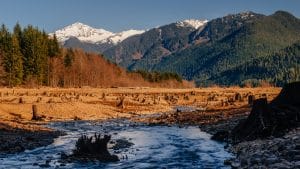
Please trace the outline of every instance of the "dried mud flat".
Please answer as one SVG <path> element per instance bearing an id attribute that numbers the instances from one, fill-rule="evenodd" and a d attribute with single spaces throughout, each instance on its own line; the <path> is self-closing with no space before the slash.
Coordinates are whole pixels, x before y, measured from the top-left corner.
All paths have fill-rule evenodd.
<path id="1" fill-rule="evenodd" d="M 280 88 L 233 88 L 204 88 L 182 89 L 150 88 L 86 88 L 71 88 L 67 89 L 55 88 L 23 89 L 25 88 L 0 88 L 0 153 L 11 153 L 18 152 L 49 144 L 57 137 L 63 133 L 58 132 L 44 127 L 43 124 L 54 121 L 85 120 L 103 120 L 115 118 L 129 118 L 135 121 L 144 122 L 151 124 L 163 123 L 163 119 L 168 119 L 168 123 L 175 123 L 179 121 L 186 124 L 208 124 L 219 121 L 225 120 L 232 117 L 242 116 L 249 112 L 248 100 L 251 95 L 255 98 L 267 97 L 270 101 L 280 92 Z M 34 104 L 37 109 L 37 114 L 39 121 L 32 121 L 32 108 Z M 176 106 L 192 107 L 193 111 L 180 110 L 176 111 Z M 163 116 L 148 118 L 144 118 L 145 115 L 157 114 L 162 112 Z M 181 111 L 178 115 L 178 111 Z"/>

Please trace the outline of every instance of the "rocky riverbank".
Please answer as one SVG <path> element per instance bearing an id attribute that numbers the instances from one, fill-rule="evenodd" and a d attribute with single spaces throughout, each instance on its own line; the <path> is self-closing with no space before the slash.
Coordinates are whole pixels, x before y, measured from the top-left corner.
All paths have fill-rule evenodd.
<path id="1" fill-rule="evenodd" d="M 275 99 L 268 103 L 266 99 L 259 99 L 254 101 L 252 110 L 247 119 L 240 121 L 233 129 L 226 131 L 219 131 L 212 137 L 218 140 L 225 141 L 232 143 L 229 149 L 236 154 L 236 158 L 226 161 L 225 163 L 230 165 L 234 168 L 270 168 L 279 169 L 300 168 L 300 82 L 297 82 L 286 85 Z"/>
<path id="2" fill-rule="evenodd" d="M 300 168 L 300 128 L 295 128 L 297 129 L 292 130 L 286 134 L 282 137 L 277 137 L 279 138 L 272 137 L 265 139 L 259 139 L 252 141 L 246 141 L 229 147 L 229 150 L 236 154 L 236 159 L 231 159 L 225 162 L 226 163 L 232 166 L 232 168 L 253 168 L 270 169 L 268 168 L 277 169 L 281 169 Z"/>
<path id="3" fill-rule="evenodd" d="M 28 149 L 29 150 L 39 147 L 48 145 L 52 143 L 54 139 L 63 134 L 62 132 L 52 130 L 35 124 L 27 124 L 8 122 L 1 122 L 0 125 L 0 156 L 5 155 L 10 153 L 14 153 L 21 152 Z"/>
<path id="4" fill-rule="evenodd" d="M 200 128 L 204 131 L 213 135 L 213 139 L 226 142 L 228 151 L 234 153 L 237 157 L 230 159 L 226 160 L 224 163 L 231 166 L 233 168 L 254 168 L 267 169 L 271 168 L 274 169 L 279 168 L 283 169 L 296 168 L 300 168 L 300 127 L 296 128 L 288 132 L 284 135 L 280 137 L 274 137 L 272 136 L 265 139 L 256 139 L 252 141 L 245 141 L 236 144 L 232 144 L 232 140 L 228 137 L 228 133 L 230 133 L 241 120 L 245 120 L 248 116 L 236 116 L 226 120 L 214 123 L 201 125 Z"/>

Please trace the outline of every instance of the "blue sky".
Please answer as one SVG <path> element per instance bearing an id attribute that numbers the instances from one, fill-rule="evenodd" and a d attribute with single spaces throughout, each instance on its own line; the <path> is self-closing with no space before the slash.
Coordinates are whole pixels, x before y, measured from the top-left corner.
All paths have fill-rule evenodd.
<path id="1" fill-rule="evenodd" d="M 53 31 L 75 22 L 81 22 L 97 28 L 103 28 L 107 30 L 116 32 L 128 29 L 146 29 L 189 18 L 202 19 L 211 19 L 230 14 L 246 11 L 252 11 L 268 15 L 273 13 L 277 10 L 285 10 L 293 14 L 299 18 L 300 14 L 300 0 L 0 0 L 0 22 L 6 25 L 11 29 L 17 21 L 22 25 L 26 25 L 30 24 L 36 26 L 49 32 Z"/>

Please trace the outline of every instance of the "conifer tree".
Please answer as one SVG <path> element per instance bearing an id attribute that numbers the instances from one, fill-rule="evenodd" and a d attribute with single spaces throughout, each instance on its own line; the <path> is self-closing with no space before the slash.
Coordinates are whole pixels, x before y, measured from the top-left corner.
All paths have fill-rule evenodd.
<path id="1" fill-rule="evenodd" d="M 73 49 L 69 48 L 67 51 L 67 52 L 64 58 L 64 65 L 66 68 L 71 67 L 74 60 L 74 53 Z"/>
<path id="2" fill-rule="evenodd" d="M 24 75 L 26 80 L 32 80 L 33 77 L 39 84 L 44 84 L 47 80 L 47 72 L 48 56 L 48 52 L 47 35 L 45 32 L 41 32 L 37 29 L 32 27 L 33 26 L 28 26 L 28 27 L 24 29 L 22 37 L 22 49 L 24 65 Z"/>
<path id="3" fill-rule="evenodd" d="M 20 49 L 19 42 L 17 36 L 13 35 L 11 35 L 5 25 L 1 25 L 0 36 L 0 47 L 2 55 L 2 64 L 6 73 L 7 73 L 5 77 L 9 86 L 13 86 L 18 85 L 22 83 L 23 70 L 22 59 L 22 55 Z"/>
<path id="4" fill-rule="evenodd" d="M 22 29 L 19 23 L 16 23 L 15 27 L 14 25 L 13 33 L 17 38 L 19 42 L 20 43 L 21 43 L 22 31 Z"/>
<path id="5" fill-rule="evenodd" d="M 59 43 L 58 43 L 56 35 L 54 34 L 52 38 L 51 36 L 48 40 L 48 56 L 51 57 L 58 56 L 60 54 L 60 50 Z"/>
<path id="6" fill-rule="evenodd" d="M 22 56 L 19 45 L 19 42 L 16 36 L 14 35 L 12 36 L 11 45 L 11 49 L 8 55 L 6 55 L 4 61 L 5 65 L 5 69 L 8 74 L 7 80 L 8 79 L 9 86 L 13 86 L 18 85 L 22 83 L 23 75 L 23 65 Z"/>

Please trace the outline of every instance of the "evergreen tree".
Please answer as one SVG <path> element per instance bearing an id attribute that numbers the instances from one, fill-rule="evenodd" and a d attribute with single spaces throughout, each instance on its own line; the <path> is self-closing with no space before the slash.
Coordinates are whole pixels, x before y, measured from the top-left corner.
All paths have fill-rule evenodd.
<path id="1" fill-rule="evenodd" d="M 22 37 L 22 50 L 24 65 L 24 76 L 25 80 L 32 80 L 33 77 L 39 84 L 41 84 L 46 83 L 47 79 L 47 74 L 48 54 L 48 50 L 47 37 L 46 33 L 41 33 L 38 29 L 31 27 L 33 26 L 28 26 L 28 27 L 24 29 Z"/>
<path id="2" fill-rule="evenodd" d="M 71 67 L 74 60 L 74 52 L 70 47 L 67 51 L 67 52 L 64 58 L 64 65 L 66 68 Z"/>
<path id="3" fill-rule="evenodd" d="M 11 52 L 10 50 L 9 54 L 5 55 L 4 62 L 5 69 L 8 74 L 7 80 L 8 79 L 9 86 L 13 86 L 18 85 L 22 83 L 23 73 L 22 55 L 20 50 L 19 43 L 19 42 L 16 36 L 14 35 L 12 36 L 11 45 Z"/>
<path id="4" fill-rule="evenodd" d="M 7 73 L 6 78 L 7 81 L 9 86 L 13 86 L 18 85 L 22 83 L 23 70 L 22 59 L 22 55 L 20 51 L 19 41 L 18 40 L 17 36 L 13 35 L 11 35 L 5 25 L 1 25 L 0 36 L 0 47 L 2 55 L 2 60 L 3 60 L 2 64 L 6 73 Z"/>
<path id="5" fill-rule="evenodd" d="M 4 55 L 9 52 L 10 48 L 11 38 L 11 36 L 8 30 L 4 24 L 1 25 L 0 34 L 0 48 L 3 55 Z"/>
<path id="6" fill-rule="evenodd" d="M 19 23 L 16 23 L 15 27 L 14 25 L 13 33 L 17 38 L 19 42 L 20 43 L 21 43 L 22 31 L 22 29 Z"/>
<path id="7" fill-rule="evenodd" d="M 48 40 L 48 56 L 51 57 L 58 56 L 60 53 L 60 48 L 56 35 L 54 34 L 52 38 L 51 36 Z"/>

